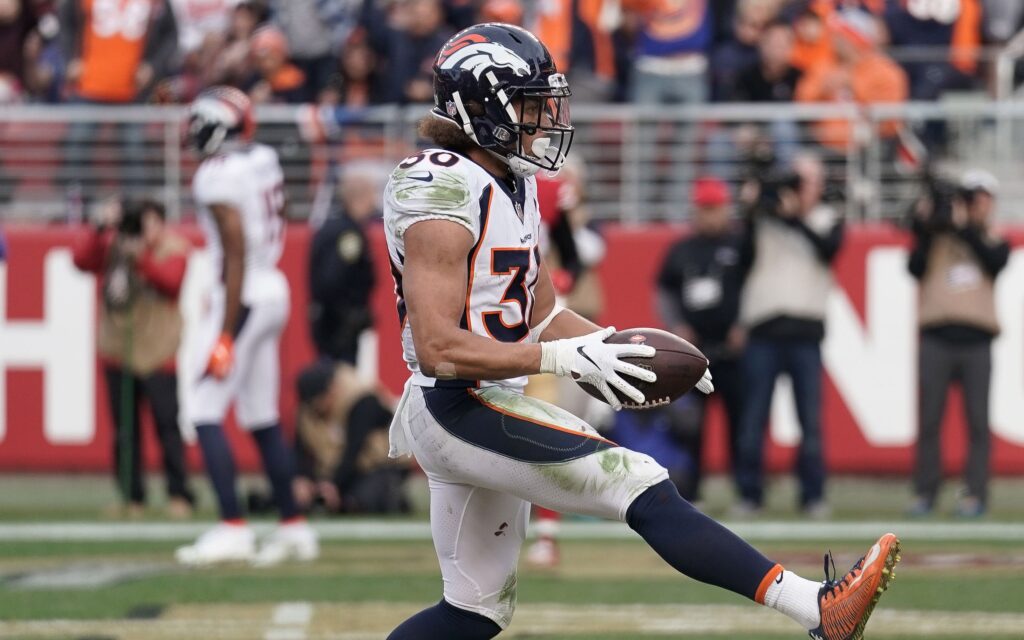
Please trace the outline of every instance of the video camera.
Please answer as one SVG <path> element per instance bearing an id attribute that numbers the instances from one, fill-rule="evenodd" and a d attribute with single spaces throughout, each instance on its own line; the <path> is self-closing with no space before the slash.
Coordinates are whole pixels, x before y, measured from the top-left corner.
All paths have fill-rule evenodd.
<path id="1" fill-rule="evenodd" d="M 800 176 L 791 169 L 784 169 L 779 166 L 771 144 L 756 144 L 747 155 L 744 183 L 756 185 L 756 197 L 746 203 L 747 215 L 756 215 L 761 214 L 778 216 L 782 205 L 781 194 L 784 190 L 796 192 L 800 189 L 802 181 Z"/>
<path id="2" fill-rule="evenodd" d="M 954 217 L 954 208 L 957 203 L 967 203 L 972 195 L 957 183 L 941 175 L 929 167 L 922 175 L 921 184 L 922 193 L 912 205 L 910 210 L 911 226 L 925 232 L 934 233 L 946 232 L 955 230 Z"/>
<path id="3" fill-rule="evenodd" d="M 135 200 L 129 200 L 122 203 L 122 211 L 119 223 L 117 229 L 119 235 L 131 238 L 136 238 L 142 235 L 142 224 L 143 214 L 146 209 L 144 202 Z"/>

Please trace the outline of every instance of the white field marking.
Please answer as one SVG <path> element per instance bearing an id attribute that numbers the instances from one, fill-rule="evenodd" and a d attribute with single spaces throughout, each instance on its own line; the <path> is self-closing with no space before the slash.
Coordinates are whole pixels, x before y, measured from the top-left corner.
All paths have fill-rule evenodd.
<path id="1" fill-rule="evenodd" d="M 553 633 L 584 638 L 595 633 L 633 633 L 644 636 L 705 634 L 714 633 L 745 637 L 767 634 L 783 635 L 800 631 L 794 622 L 768 609 L 752 605 L 619 605 L 609 604 L 579 605 L 525 604 L 520 607 L 508 632 L 511 638 Z M 251 640 L 254 636 L 253 621 L 244 615 L 253 609 L 253 605 L 240 605 L 238 619 L 200 615 L 192 618 L 143 620 L 26 621 L 0 622 L 0 637 L 37 638 L 68 634 L 117 635 L 150 640 L 193 637 L 227 640 Z M 960 612 L 880 609 L 872 617 L 867 627 L 872 638 L 900 637 L 979 638 L 1020 638 L 1020 631 L 1024 626 L 1024 613 Z M 287 633 L 285 627 L 275 636 L 266 631 L 265 640 L 378 640 L 416 606 L 408 603 L 336 603 L 323 605 L 325 618 L 302 634 Z M 219 613 L 230 615 L 230 607 L 218 607 Z M 354 623 L 345 629 L 342 620 Z"/>
<path id="2" fill-rule="evenodd" d="M 277 605 L 273 610 L 271 626 L 264 635 L 264 640 L 307 640 L 307 629 L 312 619 L 314 610 L 311 604 L 307 602 L 288 602 Z"/>
<path id="3" fill-rule="evenodd" d="M 308 626 L 313 614 L 313 607 L 310 603 L 304 602 L 294 602 L 292 603 L 283 603 L 275 607 L 272 620 L 274 625 L 283 626 Z"/>
<path id="4" fill-rule="evenodd" d="M 971 523 L 886 521 L 866 522 L 781 522 L 763 521 L 752 523 L 722 523 L 738 535 L 748 540 L 777 541 L 829 540 L 834 541 L 872 541 L 886 531 L 895 531 L 902 540 L 939 541 L 999 541 L 1012 542 L 1024 540 L 1024 523 L 975 522 Z M 166 541 L 191 540 L 211 527 L 214 523 L 125 523 L 49 522 L 45 523 L 16 523 L 0 524 L 0 541 Z M 410 540 L 425 541 L 430 540 L 430 527 L 428 522 L 398 522 L 382 520 L 313 522 L 322 540 L 369 540 L 392 541 Z M 560 538 L 568 540 L 639 540 L 638 536 L 622 522 L 564 522 Z M 275 525 L 269 523 L 256 523 L 254 528 L 258 534 L 269 533 Z"/>

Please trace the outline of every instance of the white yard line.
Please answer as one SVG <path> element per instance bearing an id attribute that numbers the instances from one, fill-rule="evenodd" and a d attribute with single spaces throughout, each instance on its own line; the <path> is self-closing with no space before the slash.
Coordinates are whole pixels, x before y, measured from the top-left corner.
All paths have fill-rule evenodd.
<path id="1" fill-rule="evenodd" d="M 597 633 L 626 634 L 648 637 L 663 635 L 730 634 L 734 637 L 748 637 L 769 634 L 785 635 L 799 632 L 792 621 L 770 610 L 752 605 L 582 605 L 522 604 L 507 634 L 512 638 L 548 634 L 585 638 Z M 50 634 L 121 634 L 125 637 L 153 639 L 192 637 L 247 640 L 254 638 L 251 614 L 257 605 L 239 605 L 237 621 L 200 614 L 192 618 L 143 620 L 39 621 L 0 622 L 0 637 L 42 638 Z M 307 603 L 287 603 L 276 606 L 271 616 L 274 625 L 262 635 L 264 640 L 350 640 L 379 639 L 414 607 L 406 603 L 340 603 L 319 605 L 325 618 L 311 625 L 315 607 Z M 871 638 L 903 637 L 1019 639 L 1024 623 L 1024 613 L 956 612 L 882 609 L 875 613 L 868 625 Z M 231 615 L 231 605 L 217 607 L 221 615 Z M 290 623 L 279 626 L 278 621 Z"/>
<path id="2" fill-rule="evenodd" d="M 796 541 L 809 540 L 862 541 L 872 539 L 889 530 L 897 532 L 903 540 L 940 541 L 994 541 L 1015 542 L 1024 540 L 1024 523 L 1004 523 L 982 522 L 967 523 L 945 522 L 777 522 L 764 521 L 749 523 L 724 523 L 744 539 L 766 541 Z M 14 523 L 0 524 L 0 541 L 172 541 L 192 539 L 210 527 L 213 523 L 130 523 L 48 522 L 44 523 Z M 313 525 L 323 540 L 378 540 L 382 541 L 429 540 L 430 528 L 428 522 L 397 522 L 385 520 L 317 521 Z M 636 539 L 636 535 L 625 524 L 614 522 L 564 522 L 561 538 L 568 540 L 611 540 Z M 274 525 L 268 523 L 258 523 L 253 526 L 260 533 L 269 532 Z"/>
<path id="3" fill-rule="evenodd" d="M 306 602 L 279 603 L 273 610 L 271 625 L 264 634 L 263 640 L 308 640 L 307 629 L 313 617 L 313 606 Z"/>

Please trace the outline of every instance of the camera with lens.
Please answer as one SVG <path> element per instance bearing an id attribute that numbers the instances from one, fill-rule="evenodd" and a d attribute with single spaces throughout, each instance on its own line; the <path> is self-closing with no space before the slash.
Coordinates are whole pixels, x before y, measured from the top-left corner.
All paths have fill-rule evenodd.
<path id="1" fill-rule="evenodd" d="M 926 233 L 938 233 L 954 231 L 956 227 L 954 220 L 954 211 L 956 206 L 965 204 L 970 195 L 958 184 L 928 169 L 922 177 L 921 186 L 922 193 L 912 206 L 910 211 L 911 227 Z"/>
<path id="2" fill-rule="evenodd" d="M 780 216 L 782 207 L 782 193 L 786 191 L 797 192 L 801 186 L 801 177 L 791 169 L 781 168 L 778 164 L 771 143 L 755 145 L 747 155 L 743 190 L 747 195 L 745 206 L 748 215 L 762 215 Z"/>
<path id="3" fill-rule="evenodd" d="M 122 211 L 117 230 L 119 235 L 130 238 L 136 238 L 142 236 L 142 224 L 143 214 L 146 208 L 143 202 L 135 201 L 127 201 L 122 204 Z"/>

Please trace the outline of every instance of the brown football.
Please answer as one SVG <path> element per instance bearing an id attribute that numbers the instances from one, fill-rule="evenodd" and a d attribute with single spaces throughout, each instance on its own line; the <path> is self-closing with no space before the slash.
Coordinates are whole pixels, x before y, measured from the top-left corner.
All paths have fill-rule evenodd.
<path id="1" fill-rule="evenodd" d="M 621 374 L 626 381 L 634 386 L 644 394 L 645 402 L 641 405 L 635 403 L 613 387 L 612 389 L 626 409 L 646 409 L 667 405 L 692 389 L 702 377 L 709 363 L 707 358 L 694 346 L 676 335 L 662 330 L 649 328 L 636 328 L 615 333 L 604 341 L 611 344 L 642 344 L 654 347 L 657 353 L 651 358 L 635 357 L 622 358 L 627 362 L 655 372 L 658 379 L 652 383 L 643 382 L 625 374 Z M 585 383 L 577 383 L 590 395 L 603 401 L 603 397 L 596 387 Z"/>

